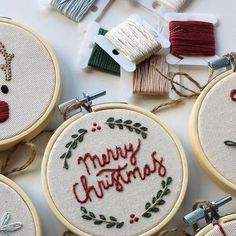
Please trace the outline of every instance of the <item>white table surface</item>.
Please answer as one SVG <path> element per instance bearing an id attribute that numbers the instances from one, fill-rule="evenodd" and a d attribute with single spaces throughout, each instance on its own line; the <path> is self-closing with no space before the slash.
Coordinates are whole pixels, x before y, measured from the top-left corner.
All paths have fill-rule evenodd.
<path id="1" fill-rule="evenodd" d="M 95 92 L 102 89 L 107 90 L 107 95 L 96 102 L 124 101 L 149 109 L 164 101 L 154 97 L 136 96 L 132 96 L 130 88 L 131 84 L 130 74 L 124 73 L 122 80 L 117 77 L 98 72 L 86 73 L 80 71 L 77 61 L 79 48 L 82 37 L 77 24 L 56 13 L 51 12 L 47 13 L 40 9 L 37 0 L 0 0 L 0 15 L 10 17 L 32 27 L 33 29 L 44 37 L 54 49 L 60 64 L 63 83 L 63 92 L 61 101 L 65 101 L 76 96 L 81 96 L 83 92 Z M 228 194 L 211 181 L 207 175 L 200 169 L 194 157 L 189 139 L 188 129 L 189 117 L 194 101 L 195 100 L 191 100 L 175 108 L 166 110 L 159 113 L 158 116 L 175 131 L 182 142 L 187 156 L 190 176 L 187 193 L 184 201 L 179 211 L 170 223 L 171 226 L 176 226 L 183 225 L 182 220 L 183 215 L 190 211 L 192 202 L 197 199 L 203 199 L 216 200 Z M 219 55 L 236 50 L 236 29 L 235 25 L 236 17 L 235 11 L 236 7 L 236 0 L 230 0 L 225 1 L 217 0 L 192 0 L 190 4 L 183 10 L 187 12 L 210 13 L 216 14 L 219 18 L 219 24 L 217 27 L 217 50 Z M 40 163 L 43 150 L 40 151 L 38 159 L 31 169 L 23 174 L 12 179 L 20 185 L 31 198 L 35 205 L 41 218 L 45 236 L 54 236 L 61 235 L 65 229 L 55 217 L 50 210 L 44 197 L 41 186 L 40 173 Z M 156 19 L 149 12 L 139 7 L 131 7 L 127 0 L 116 0 L 101 21 L 102 25 L 108 29 L 125 19 L 129 14 L 137 12 L 152 20 Z M 207 70 L 191 69 L 189 72 L 201 81 L 206 81 Z M 236 211 L 236 198 L 231 203 L 221 209 L 221 214 Z M 57 114 L 49 126 L 50 129 L 55 128 L 61 121 Z M 47 139 L 44 137 L 37 142 L 46 143 Z"/>

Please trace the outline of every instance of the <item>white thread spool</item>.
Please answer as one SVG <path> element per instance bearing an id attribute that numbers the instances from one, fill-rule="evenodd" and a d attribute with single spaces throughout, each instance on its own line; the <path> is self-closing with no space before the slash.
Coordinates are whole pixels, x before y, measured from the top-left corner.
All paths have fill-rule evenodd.
<path id="1" fill-rule="evenodd" d="M 157 5 L 159 4 L 164 5 L 172 9 L 177 12 L 177 10 L 178 12 L 188 0 L 157 0 L 155 1 Z"/>
<path id="2" fill-rule="evenodd" d="M 161 48 L 167 49 L 170 45 L 169 41 L 166 39 L 159 33 L 149 24 L 142 18 L 137 15 L 133 15 L 127 19 L 127 20 L 116 27 L 107 33 L 105 37 L 103 36 L 96 36 L 96 43 L 106 51 L 113 59 L 119 63 L 121 67 L 125 69 L 126 71 L 131 72 L 135 70 L 137 64 L 143 61 L 148 58 L 152 55 L 157 54 Z"/>

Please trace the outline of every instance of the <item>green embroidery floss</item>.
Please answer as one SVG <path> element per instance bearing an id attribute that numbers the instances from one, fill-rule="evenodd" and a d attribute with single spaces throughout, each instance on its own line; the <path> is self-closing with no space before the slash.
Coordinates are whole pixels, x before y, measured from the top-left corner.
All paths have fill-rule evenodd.
<path id="1" fill-rule="evenodd" d="M 88 64 L 89 66 L 94 68 L 100 71 L 115 75 L 120 75 L 120 65 L 107 54 L 101 47 L 96 44 L 95 45 L 91 55 Z M 98 34 L 101 35 L 105 35 L 108 31 L 104 29 L 100 28 Z"/>

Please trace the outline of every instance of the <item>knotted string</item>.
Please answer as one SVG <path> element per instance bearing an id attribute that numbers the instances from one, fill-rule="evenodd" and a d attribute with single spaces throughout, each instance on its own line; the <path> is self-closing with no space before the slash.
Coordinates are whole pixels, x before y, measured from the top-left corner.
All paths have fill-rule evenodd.
<path id="1" fill-rule="evenodd" d="M 164 78 L 170 82 L 172 91 L 173 91 L 182 98 L 174 100 L 170 100 L 170 101 L 157 106 L 152 109 L 151 112 L 156 113 L 161 109 L 164 108 L 177 105 L 179 104 L 186 99 L 198 97 L 205 87 L 210 83 L 212 79 L 212 75 L 210 75 L 209 79 L 205 85 L 203 86 L 202 86 L 186 72 L 180 72 L 172 73 L 172 77 L 168 76 L 165 74 L 158 68 L 154 65 L 152 65 L 159 74 Z M 187 87 L 176 81 L 175 82 L 175 77 L 178 76 L 183 76 L 197 87 L 197 91 L 194 90 Z M 176 86 L 178 86 L 182 89 L 189 92 L 191 94 L 186 94 L 176 88 Z"/>
<path id="2" fill-rule="evenodd" d="M 193 205 L 192 210 L 194 211 L 199 208 L 209 207 L 208 208 L 210 209 L 210 213 L 206 213 L 205 216 L 206 223 L 209 224 L 213 222 L 213 220 L 218 220 L 220 217 L 215 207 L 212 202 L 204 200 L 197 200 Z M 194 223 L 196 224 L 193 224 L 193 229 L 196 233 L 200 228 L 198 224 L 199 223 Z"/>
<path id="3" fill-rule="evenodd" d="M 15 173 L 23 171 L 31 165 L 35 159 L 36 155 L 36 146 L 32 143 L 26 142 L 28 143 L 20 143 L 11 148 L 5 160 L 1 162 L 0 174 L 7 176 L 11 175 Z M 15 158 L 14 155 L 18 149 L 19 146 L 26 146 L 30 151 L 29 157 L 28 158 L 21 166 L 10 169 L 9 168 L 10 163 L 13 158 Z"/>
<path id="4" fill-rule="evenodd" d="M 182 229 L 177 228 L 175 229 L 165 230 L 158 234 L 158 236 L 165 236 L 169 235 L 178 236 L 191 236 L 191 234 L 190 234 L 184 230 Z"/>

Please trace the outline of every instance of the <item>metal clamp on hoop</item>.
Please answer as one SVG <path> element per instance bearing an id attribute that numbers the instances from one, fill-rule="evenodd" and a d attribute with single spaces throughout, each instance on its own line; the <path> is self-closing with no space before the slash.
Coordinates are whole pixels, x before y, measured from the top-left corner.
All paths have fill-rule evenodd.
<path id="1" fill-rule="evenodd" d="M 209 224 L 216 220 L 220 217 L 218 213 L 220 207 L 221 207 L 226 204 L 232 200 L 232 196 L 228 196 L 215 202 L 209 202 L 205 201 L 202 203 L 197 203 L 196 207 L 194 211 L 186 215 L 183 219 L 185 223 L 189 225 L 193 225 L 195 230 L 196 231 L 200 229 L 197 224 L 200 220 L 205 219 L 207 224 Z"/>
<path id="2" fill-rule="evenodd" d="M 106 91 L 102 91 L 91 95 L 84 93 L 83 94 L 83 98 L 79 99 L 81 98 L 77 97 L 71 100 L 64 103 L 58 105 L 59 112 L 60 111 L 63 115 L 65 120 L 70 111 L 77 110 L 80 112 L 82 111 L 82 108 L 84 108 L 89 112 L 91 112 L 92 108 L 92 102 L 93 100 L 105 95 L 106 95 Z"/>
<path id="3" fill-rule="evenodd" d="M 226 71 L 233 69 L 235 73 L 236 65 L 236 53 L 234 52 L 232 52 L 219 58 L 215 60 L 209 62 L 208 65 L 211 70 L 214 71 L 224 68 L 226 68 Z"/>

